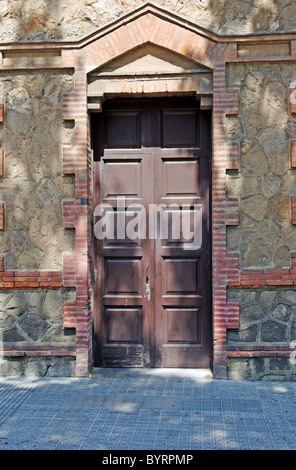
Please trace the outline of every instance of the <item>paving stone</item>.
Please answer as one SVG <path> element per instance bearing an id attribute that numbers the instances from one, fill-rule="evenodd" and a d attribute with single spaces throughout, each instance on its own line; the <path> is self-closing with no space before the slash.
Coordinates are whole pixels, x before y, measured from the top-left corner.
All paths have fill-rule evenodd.
<path id="1" fill-rule="evenodd" d="M 202 378 L 194 377 L 194 371 L 185 373 L 176 369 L 174 375 L 159 372 L 127 370 L 120 371 L 104 370 L 93 377 L 80 379 L 54 378 L 0 378 L 0 449 L 18 450 L 22 449 L 55 450 L 169 450 L 173 451 L 206 449 L 213 450 L 295 450 L 296 410 L 296 384 L 290 383 L 217 381 L 210 377 Z"/>

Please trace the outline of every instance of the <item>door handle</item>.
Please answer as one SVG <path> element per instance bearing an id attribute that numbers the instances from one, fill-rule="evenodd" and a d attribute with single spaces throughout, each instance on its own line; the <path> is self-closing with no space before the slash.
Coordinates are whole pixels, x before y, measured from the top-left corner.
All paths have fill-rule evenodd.
<path id="1" fill-rule="evenodd" d="M 145 297 L 147 302 L 150 302 L 151 294 L 150 284 L 149 273 L 149 263 L 146 263 L 146 280 L 145 287 Z"/>

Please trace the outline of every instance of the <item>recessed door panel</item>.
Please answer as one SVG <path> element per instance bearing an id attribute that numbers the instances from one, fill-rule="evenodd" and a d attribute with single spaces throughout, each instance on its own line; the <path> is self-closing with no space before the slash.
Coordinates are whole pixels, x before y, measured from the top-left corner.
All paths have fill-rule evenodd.
<path id="1" fill-rule="evenodd" d="M 135 344 L 141 344 L 142 308 L 137 308 L 112 307 L 110 308 L 106 308 L 105 312 L 106 328 L 106 345 L 113 345 L 113 343 L 120 343 L 124 344 L 128 343 Z"/>
<path id="2" fill-rule="evenodd" d="M 105 274 L 106 272 L 105 281 L 105 295 L 112 295 L 112 296 L 125 294 L 128 295 L 141 295 L 141 259 L 130 259 L 126 258 L 120 259 L 106 259 Z"/>
<path id="3" fill-rule="evenodd" d="M 168 247 L 178 247 L 178 246 L 184 250 L 191 250 L 194 248 L 199 249 L 202 245 L 202 234 L 203 230 L 202 211 L 202 204 L 196 204 L 193 206 L 186 204 L 181 205 L 175 202 L 176 203 L 170 203 L 168 206 L 162 205 L 159 210 L 159 218 L 160 224 L 159 236 L 161 244 Z"/>
<path id="4" fill-rule="evenodd" d="M 123 157 L 122 159 L 115 161 L 105 161 L 104 168 L 104 198 L 124 197 L 122 196 L 131 197 L 131 196 L 141 198 L 142 194 L 141 161 L 130 161 Z"/>
<path id="5" fill-rule="evenodd" d="M 180 160 L 167 158 L 162 160 L 162 169 L 161 169 L 163 177 L 163 197 L 170 197 L 195 196 L 199 196 L 199 159 L 186 160 L 181 158 Z"/>
<path id="6" fill-rule="evenodd" d="M 198 308 L 163 308 L 163 317 L 162 317 L 164 336 L 164 346 L 169 345 L 180 345 L 184 346 L 186 344 L 190 345 L 193 344 L 197 345 L 201 343 L 200 312 Z"/>
<path id="7" fill-rule="evenodd" d="M 181 294 L 186 295 L 198 295 L 199 285 L 200 281 L 198 273 L 199 267 L 198 259 L 194 258 L 163 258 L 162 263 L 162 272 L 163 280 L 162 284 L 163 288 L 163 295 L 175 295 L 177 296 Z"/>
<path id="8" fill-rule="evenodd" d="M 114 248 L 141 247 L 143 238 L 146 232 L 146 226 L 145 224 L 146 216 L 144 208 L 135 204 L 128 207 L 118 207 L 114 206 L 102 208 L 102 214 L 103 216 L 95 228 L 95 229 L 101 237 L 103 241 L 103 246 L 106 248 Z M 143 226 L 140 221 L 144 220 Z"/>
<path id="9" fill-rule="evenodd" d="M 141 144 L 141 113 L 137 111 L 117 111 L 113 110 L 105 113 L 104 133 L 105 137 L 105 148 L 139 148 Z"/>
<path id="10" fill-rule="evenodd" d="M 198 127 L 199 113 L 197 110 L 180 110 L 164 110 L 162 113 L 162 127 L 163 131 L 162 140 L 162 147 L 197 147 L 199 144 L 199 125 Z"/>

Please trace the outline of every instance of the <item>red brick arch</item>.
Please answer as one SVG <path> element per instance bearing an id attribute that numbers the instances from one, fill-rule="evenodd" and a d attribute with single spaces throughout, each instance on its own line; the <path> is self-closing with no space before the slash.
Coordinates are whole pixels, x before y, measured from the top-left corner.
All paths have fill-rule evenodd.
<path id="1" fill-rule="evenodd" d="M 213 281 L 214 372 L 216 377 L 226 378 L 226 328 L 238 328 L 239 304 L 228 304 L 226 298 L 226 289 L 229 281 L 237 281 L 239 276 L 237 254 L 228 254 L 226 250 L 226 225 L 238 224 L 238 202 L 236 198 L 227 199 L 226 194 L 226 169 L 238 169 L 238 148 L 236 144 L 227 142 L 225 128 L 227 114 L 234 114 L 238 112 L 238 95 L 236 90 L 228 90 L 226 84 L 224 55 L 228 47 L 227 43 L 220 44 L 218 37 L 184 21 L 155 7 L 146 6 L 141 9 L 81 42 L 77 48 L 63 50 L 64 65 L 75 65 L 75 90 L 73 94 L 64 96 L 64 119 L 75 119 L 75 147 L 64 151 L 64 173 L 75 173 L 76 189 L 76 200 L 65 204 L 64 226 L 76 228 L 76 255 L 65 258 L 64 271 L 64 285 L 76 287 L 77 301 L 65 304 L 65 325 L 77 329 L 77 375 L 85 375 L 89 369 L 91 360 L 91 342 L 90 335 L 91 313 L 87 288 L 90 275 L 87 260 L 83 255 L 89 248 L 89 239 L 90 215 L 81 203 L 82 198 L 90 199 L 89 183 L 82 182 L 82 175 L 87 175 L 88 181 L 91 180 L 88 153 L 88 131 L 86 101 L 87 73 L 145 44 L 150 43 L 186 57 L 213 70 L 213 154 L 212 213 Z"/>
<path id="2" fill-rule="evenodd" d="M 87 58 L 87 66 L 89 71 L 110 61 L 138 47 L 148 43 L 173 51 L 178 54 L 193 60 L 202 65 L 212 68 L 213 63 L 209 56 L 212 49 L 216 42 L 199 35 L 192 31 L 172 22 L 156 16 L 150 13 L 146 14 L 111 32 L 99 40 L 99 44 L 96 40 L 85 46 L 84 50 Z"/>

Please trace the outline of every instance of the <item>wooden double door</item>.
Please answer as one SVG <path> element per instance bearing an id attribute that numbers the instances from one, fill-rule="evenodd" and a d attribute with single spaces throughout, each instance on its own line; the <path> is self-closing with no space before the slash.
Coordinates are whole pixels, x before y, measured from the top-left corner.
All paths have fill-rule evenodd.
<path id="1" fill-rule="evenodd" d="M 94 194 L 95 200 L 94 240 L 96 265 L 94 333 L 95 365 L 101 367 L 153 367 L 208 368 L 211 364 L 212 339 L 211 328 L 211 281 L 210 200 L 211 160 L 210 143 L 211 129 L 209 112 L 199 110 L 198 100 L 193 99 L 177 99 L 153 100 L 106 101 L 102 115 L 96 116 L 92 123 L 93 145 L 95 160 Z"/>

